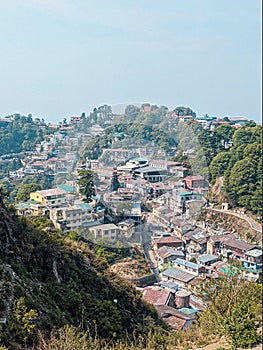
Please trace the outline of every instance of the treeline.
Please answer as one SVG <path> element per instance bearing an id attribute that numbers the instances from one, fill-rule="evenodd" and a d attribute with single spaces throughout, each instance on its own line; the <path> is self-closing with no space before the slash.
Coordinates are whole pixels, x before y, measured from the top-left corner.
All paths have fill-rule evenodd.
<path id="1" fill-rule="evenodd" d="M 19 114 L 15 114 L 14 116 L 10 116 L 9 121 L 0 120 L 0 156 L 5 154 L 14 153 L 18 153 L 33 150 L 36 143 L 40 143 L 44 139 L 44 135 L 52 131 L 48 131 L 48 127 L 43 120 L 34 121 L 31 116 L 23 116 Z"/>
<path id="2" fill-rule="evenodd" d="M 219 177 L 224 176 L 224 185 L 223 189 L 227 198 L 233 206 L 243 207 L 258 215 L 262 215 L 262 127 L 249 123 L 244 127 L 234 131 L 232 136 L 233 146 L 228 149 L 223 149 L 214 156 L 210 164 L 209 169 L 210 179 L 212 183 Z"/>

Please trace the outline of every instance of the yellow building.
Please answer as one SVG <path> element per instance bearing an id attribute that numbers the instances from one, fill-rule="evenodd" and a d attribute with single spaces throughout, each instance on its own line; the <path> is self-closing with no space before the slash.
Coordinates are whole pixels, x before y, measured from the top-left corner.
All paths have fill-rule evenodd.
<path id="1" fill-rule="evenodd" d="M 55 207 L 60 206 L 66 203 L 66 196 L 67 192 L 64 190 L 60 188 L 52 188 L 54 189 L 42 190 L 30 193 L 30 200 L 32 200 L 48 207 Z"/>

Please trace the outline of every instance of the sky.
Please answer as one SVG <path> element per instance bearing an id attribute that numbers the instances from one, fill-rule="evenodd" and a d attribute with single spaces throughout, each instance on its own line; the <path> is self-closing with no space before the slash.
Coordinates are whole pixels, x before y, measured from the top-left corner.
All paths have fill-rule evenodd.
<path id="1" fill-rule="evenodd" d="M 56 123 L 64 118 L 83 113 L 88 114 L 94 107 L 106 104 L 115 105 L 125 103 L 149 103 L 166 106 L 171 110 L 178 106 L 186 106 L 192 108 L 198 115 L 241 116 L 260 122 L 262 111 L 261 89 L 262 91 L 261 0 L 58 0 L 0 0 L 0 117 L 15 113 L 28 114 Z"/>

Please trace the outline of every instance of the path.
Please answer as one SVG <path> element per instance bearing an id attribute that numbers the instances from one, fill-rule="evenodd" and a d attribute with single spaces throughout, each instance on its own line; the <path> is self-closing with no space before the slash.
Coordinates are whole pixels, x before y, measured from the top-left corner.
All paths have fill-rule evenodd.
<path id="1" fill-rule="evenodd" d="M 261 225 L 251 218 L 243 214 L 232 212 L 234 211 L 226 210 L 211 208 L 206 208 L 206 210 L 209 210 L 221 213 L 224 213 L 230 215 L 235 216 L 248 222 L 251 228 L 255 231 L 262 234 L 262 229 Z"/>

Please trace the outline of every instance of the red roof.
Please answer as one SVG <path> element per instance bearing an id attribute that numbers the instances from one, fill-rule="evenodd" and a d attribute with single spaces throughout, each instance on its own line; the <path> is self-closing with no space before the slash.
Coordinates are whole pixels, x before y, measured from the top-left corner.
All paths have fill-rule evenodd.
<path id="1" fill-rule="evenodd" d="M 152 304 L 159 305 L 165 305 L 169 298 L 170 294 L 170 292 L 162 289 L 151 289 L 145 288 L 143 292 L 143 300 L 144 300 Z"/>
<path id="2" fill-rule="evenodd" d="M 200 175 L 190 175 L 188 176 L 182 179 L 185 180 L 204 180 L 204 177 Z"/>
<path id="3" fill-rule="evenodd" d="M 181 242 L 183 241 L 175 236 L 166 236 L 162 237 L 156 240 L 156 243 L 159 244 L 161 243 L 162 244 L 180 243 L 183 243 Z"/>

